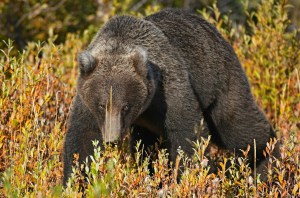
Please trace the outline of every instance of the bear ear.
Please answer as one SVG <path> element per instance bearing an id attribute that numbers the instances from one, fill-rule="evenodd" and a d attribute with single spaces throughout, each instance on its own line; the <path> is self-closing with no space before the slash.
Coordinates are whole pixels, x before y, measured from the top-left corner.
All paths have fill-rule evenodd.
<path id="1" fill-rule="evenodd" d="M 88 74 L 92 71 L 93 71 L 96 65 L 96 61 L 94 57 L 87 51 L 84 51 L 79 53 L 77 58 L 79 66 L 80 73 L 83 74 Z"/>
<path id="2" fill-rule="evenodd" d="M 147 65 L 147 54 L 146 50 L 140 47 L 137 47 L 131 52 L 130 57 L 132 59 L 134 68 L 135 68 L 136 72 L 140 75 L 144 77 L 146 77 L 148 72 Z"/>

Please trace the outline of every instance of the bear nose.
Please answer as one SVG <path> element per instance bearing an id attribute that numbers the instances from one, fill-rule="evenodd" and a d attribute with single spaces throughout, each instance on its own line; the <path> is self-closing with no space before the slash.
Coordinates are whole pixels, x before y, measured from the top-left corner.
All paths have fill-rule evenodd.
<path id="1" fill-rule="evenodd" d="M 113 142 L 107 142 L 107 145 L 108 143 L 111 147 L 115 147 L 116 145 L 118 148 L 121 143 L 121 141 L 119 140 L 117 140 Z"/>

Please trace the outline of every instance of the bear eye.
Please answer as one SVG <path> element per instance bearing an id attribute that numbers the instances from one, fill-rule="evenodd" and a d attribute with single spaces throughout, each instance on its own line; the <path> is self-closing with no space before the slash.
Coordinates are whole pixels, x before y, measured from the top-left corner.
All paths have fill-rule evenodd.
<path id="1" fill-rule="evenodd" d="M 100 103 L 99 108 L 101 111 L 105 111 L 106 108 L 105 105 L 101 105 Z"/>
<path id="2" fill-rule="evenodd" d="M 129 107 L 130 106 L 127 105 L 123 106 L 122 111 L 124 112 L 128 112 L 129 111 Z"/>

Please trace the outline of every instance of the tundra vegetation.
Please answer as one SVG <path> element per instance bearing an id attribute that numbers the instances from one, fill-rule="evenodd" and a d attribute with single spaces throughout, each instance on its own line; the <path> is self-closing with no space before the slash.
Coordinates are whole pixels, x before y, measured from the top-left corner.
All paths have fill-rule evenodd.
<path id="1" fill-rule="evenodd" d="M 1 41 L 0 72 L 0 109 L 0 197 L 80 197 L 84 193 L 89 197 L 101 196 L 106 197 L 193 197 L 260 197 L 271 196 L 275 197 L 300 196 L 300 65 L 300 42 L 297 37 L 297 29 L 291 30 L 288 15 L 289 3 L 284 0 L 262 0 L 255 10 L 249 11 L 245 3 L 243 12 L 247 18 L 247 26 L 238 25 L 232 21 L 228 15 L 221 14 L 216 5 L 198 11 L 204 18 L 217 27 L 222 34 L 233 46 L 247 74 L 259 106 L 263 108 L 276 131 L 281 143 L 281 159 L 270 158 L 269 163 L 268 178 L 266 182 L 262 182 L 259 176 L 253 176 L 247 160 L 247 150 L 243 152 L 245 157 L 237 157 L 215 148 L 211 149 L 212 154 L 221 166 L 217 174 L 208 174 L 207 160 L 204 155 L 209 140 L 202 139 L 195 143 L 195 155 L 190 159 L 179 149 L 179 156 L 172 172 L 168 164 L 168 155 L 165 150 L 160 150 L 157 158 L 153 163 L 154 175 L 149 175 L 147 156 L 141 156 L 142 147 L 137 144 L 135 161 L 131 156 L 126 142 L 119 148 L 108 145 L 102 151 L 94 141 L 95 150 L 90 168 L 85 170 L 88 176 L 85 193 L 79 190 L 82 178 L 79 174 L 81 166 L 74 166 L 72 177 L 66 189 L 62 189 L 62 159 L 61 154 L 70 104 L 75 92 L 76 79 L 78 72 L 76 56 L 89 42 L 99 26 L 84 26 L 85 30 L 81 32 L 69 33 L 62 38 L 51 31 L 44 34 L 42 30 L 40 36 L 44 41 L 27 42 L 23 50 L 18 51 L 14 41 L 8 40 Z M 143 12 L 137 11 L 128 12 L 128 1 L 113 1 L 114 5 L 108 6 L 105 19 L 119 13 L 127 12 L 137 16 L 147 15 L 161 9 L 164 5 L 156 4 L 143 5 Z M 180 182 L 176 181 L 179 159 L 185 166 Z M 265 155 L 272 155 L 275 139 L 266 146 Z M 138 163 L 141 157 L 146 158 L 142 164 Z M 232 165 L 229 167 L 224 166 L 228 161 Z M 0 2 L 0 9 L 6 8 Z"/>

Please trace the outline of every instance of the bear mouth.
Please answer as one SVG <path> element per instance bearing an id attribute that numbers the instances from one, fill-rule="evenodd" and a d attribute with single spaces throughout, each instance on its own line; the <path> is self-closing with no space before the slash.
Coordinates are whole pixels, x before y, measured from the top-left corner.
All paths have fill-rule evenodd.
<path id="1" fill-rule="evenodd" d="M 121 142 L 123 141 L 117 140 L 116 141 L 110 142 L 105 142 L 105 144 L 110 146 L 113 147 L 118 147 L 118 149 L 121 145 Z"/>

